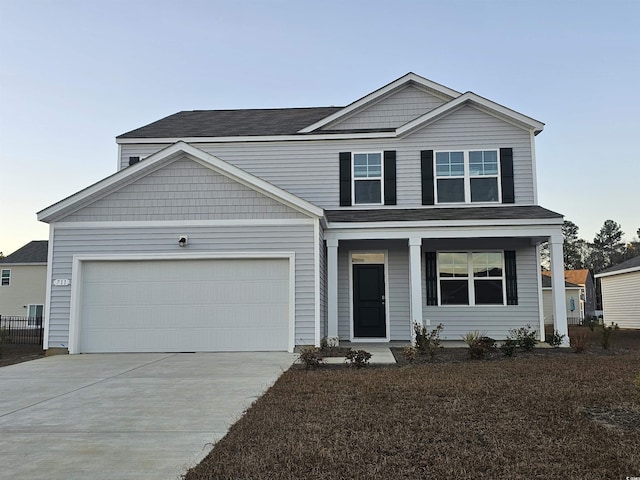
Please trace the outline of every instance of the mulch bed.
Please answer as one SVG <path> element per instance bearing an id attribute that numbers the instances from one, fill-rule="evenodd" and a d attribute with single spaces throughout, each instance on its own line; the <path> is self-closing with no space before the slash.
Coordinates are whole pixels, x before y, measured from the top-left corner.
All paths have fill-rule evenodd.
<path id="1" fill-rule="evenodd" d="M 518 352 L 514 358 L 495 357 L 493 361 L 467 360 L 465 349 L 439 352 L 435 360 L 420 364 L 356 369 L 346 367 L 309 370 L 300 367 L 288 370 L 245 414 L 202 462 L 187 473 L 185 480 L 214 479 L 424 479 L 466 478 L 495 479 L 543 478 L 586 479 L 621 478 L 640 475 L 640 393 L 633 382 L 640 373 L 640 332 L 616 332 L 611 350 L 604 351 L 595 340 L 585 355 L 566 349 L 538 349 L 529 354 Z"/>
<path id="2" fill-rule="evenodd" d="M 41 345 L 33 345 L 29 344 L 25 345 L 19 344 L 0 344 L 0 367 L 32 360 L 44 357 L 45 353 Z"/>

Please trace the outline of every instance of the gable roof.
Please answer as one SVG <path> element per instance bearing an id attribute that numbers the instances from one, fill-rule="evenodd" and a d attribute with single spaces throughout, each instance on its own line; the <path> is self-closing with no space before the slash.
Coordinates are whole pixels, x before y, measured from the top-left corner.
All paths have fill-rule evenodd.
<path id="1" fill-rule="evenodd" d="M 195 147 L 181 141 L 173 144 L 148 157 L 142 162 L 137 163 L 112 175 L 77 193 L 37 213 L 38 220 L 50 223 L 56 221 L 158 169 L 185 154 L 198 163 L 245 185 L 296 210 L 312 217 L 322 218 L 324 214 L 323 209 L 249 173 Z"/>
<path id="2" fill-rule="evenodd" d="M 604 270 L 594 276 L 597 278 L 633 272 L 640 271 L 640 255 L 639 255 L 617 265 Z"/>
<path id="3" fill-rule="evenodd" d="M 295 134 L 302 128 L 343 109 L 341 107 L 317 107 L 313 108 L 248 109 L 234 110 L 200 110 L 179 112 L 142 127 L 120 135 L 118 139 L 134 138 L 215 137 L 249 136 L 290 135 Z"/>
<path id="4" fill-rule="evenodd" d="M 552 288 L 552 280 L 549 272 L 542 272 L 542 288 Z M 581 286 L 567 281 L 565 279 L 565 288 L 581 288 Z"/>
<path id="5" fill-rule="evenodd" d="M 48 256 L 48 240 L 41 240 L 39 241 L 32 241 L 22 247 L 6 257 L 0 260 L 0 264 L 46 264 Z"/>
<path id="6" fill-rule="evenodd" d="M 539 133 L 545 128 L 543 123 L 480 96 L 472 92 L 461 93 L 410 72 L 377 90 L 344 107 L 283 108 L 275 109 L 207 110 L 183 111 L 118 136 L 117 143 L 129 143 L 159 141 L 254 141 L 277 140 L 314 140 L 320 138 L 394 138 L 409 134 L 454 112 L 463 106 L 468 105 L 522 128 Z M 397 128 L 326 130 L 320 129 L 365 109 L 411 84 L 443 99 L 446 103 L 416 118 Z"/>
<path id="7" fill-rule="evenodd" d="M 564 276 L 566 280 L 575 284 L 582 285 L 586 285 L 588 279 L 591 272 L 587 269 L 578 269 L 576 270 L 565 270 Z"/>

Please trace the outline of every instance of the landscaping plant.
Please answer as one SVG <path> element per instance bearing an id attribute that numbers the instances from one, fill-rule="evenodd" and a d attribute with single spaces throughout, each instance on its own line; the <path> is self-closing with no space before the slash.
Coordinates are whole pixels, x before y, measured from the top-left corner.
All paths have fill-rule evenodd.
<path id="1" fill-rule="evenodd" d="M 300 348 L 300 354 L 298 359 L 303 363 L 304 363 L 307 370 L 319 367 L 324 364 L 320 349 L 314 346 L 304 346 Z"/>
<path id="2" fill-rule="evenodd" d="M 489 352 L 495 349 L 495 340 L 477 331 L 473 331 L 466 334 L 462 337 L 469 347 L 469 356 L 474 359 L 484 359 Z"/>
<path id="3" fill-rule="evenodd" d="M 618 324 L 612 322 L 610 326 L 604 325 L 600 325 L 601 343 L 603 349 L 609 349 L 612 335 L 614 331 L 619 329 Z"/>
<path id="4" fill-rule="evenodd" d="M 416 348 L 413 346 L 405 346 L 403 350 L 403 355 L 406 361 L 410 364 L 414 362 L 416 358 L 417 352 Z"/>
<path id="5" fill-rule="evenodd" d="M 527 351 L 531 351 L 537 345 L 536 334 L 537 333 L 535 330 L 531 331 L 531 326 L 528 324 L 523 327 L 517 329 L 513 329 L 509 331 L 509 338 L 515 340 L 517 344 L 517 346 L 522 348 Z"/>
<path id="6" fill-rule="evenodd" d="M 570 345 L 572 349 L 575 353 L 582 353 L 587 350 L 590 337 L 589 331 L 580 330 L 573 333 L 570 337 Z"/>
<path id="7" fill-rule="evenodd" d="M 430 332 L 427 331 L 427 327 L 414 322 L 415 346 L 420 353 L 428 353 L 432 359 L 439 348 L 441 348 L 439 336 L 444 327 L 442 323 L 441 323 L 434 329 Z"/>
<path id="8" fill-rule="evenodd" d="M 556 329 L 553 334 L 550 335 L 547 339 L 547 343 L 548 343 L 553 347 L 559 347 L 562 343 L 565 337 L 565 335 L 564 334 L 560 334 Z"/>
<path id="9" fill-rule="evenodd" d="M 371 357 L 371 353 L 364 350 L 350 350 L 346 355 L 346 360 L 350 361 L 350 366 L 358 368 L 366 367 Z"/>
<path id="10" fill-rule="evenodd" d="M 509 338 L 508 338 L 500 345 L 499 349 L 504 355 L 505 356 L 509 357 L 513 357 L 514 354 L 518 345 L 517 341 L 513 339 Z"/>

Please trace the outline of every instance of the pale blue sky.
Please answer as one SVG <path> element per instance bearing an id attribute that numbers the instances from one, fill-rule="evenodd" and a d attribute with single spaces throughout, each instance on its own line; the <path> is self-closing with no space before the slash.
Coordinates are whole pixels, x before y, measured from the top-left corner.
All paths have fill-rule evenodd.
<path id="1" fill-rule="evenodd" d="M 115 136 L 181 110 L 345 105 L 411 71 L 462 92 L 469 90 L 546 123 L 536 142 L 540 205 L 564 214 L 580 227 L 580 236 L 590 241 L 608 217 L 620 223 L 629 241 L 639 226 L 640 159 L 635 141 L 640 129 L 640 28 L 640 0 L 576 1 L 472 0 L 412 1 L 341 1 L 54 0 L 0 0 L 0 250 L 7 255 L 32 239 L 48 239 L 48 225 L 37 222 L 36 212 L 116 171 Z"/>

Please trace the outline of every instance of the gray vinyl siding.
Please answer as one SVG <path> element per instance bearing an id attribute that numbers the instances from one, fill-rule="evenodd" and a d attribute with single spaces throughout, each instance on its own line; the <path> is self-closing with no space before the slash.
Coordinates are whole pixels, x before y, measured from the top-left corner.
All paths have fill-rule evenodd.
<path id="1" fill-rule="evenodd" d="M 269 218 L 306 218 L 305 215 L 236 181 L 203 166 L 192 160 L 183 158 L 162 167 L 79 210 L 79 211 L 64 218 L 64 221 L 139 221 L 180 220 L 187 218 L 194 220 L 258 219 Z"/>
<path id="2" fill-rule="evenodd" d="M 429 320 L 432 328 L 441 323 L 445 326 L 440 337 L 445 340 L 460 340 L 463 335 L 471 331 L 478 331 L 498 340 L 506 338 L 510 329 L 519 328 L 527 324 L 534 330 L 540 331 L 537 273 L 538 265 L 535 247 L 521 245 L 523 242 L 484 239 L 463 241 L 423 241 L 423 251 L 435 251 L 444 250 L 453 251 L 516 250 L 516 270 L 518 290 L 518 305 L 492 306 L 427 306 L 423 300 L 423 320 Z M 426 298 L 426 279 L 424 274 L 422 278 L 423 299 Z"/>
<path id="3" fill-rule="evenodd" d="M 531 133 L 469 106 L 465 106 L 440 120 L 399 139 L 328 140 L 319 141 L 259 142 L 224 143 L 194 143 L 194 146 L 238 167 L 314 204 L 324 208 L 339 208 L 339 152 L 397 150 L 397 208 L 410 208 L 421 207 L 420 151 L 428 149 L 439 150 L 448 150 L 478 148 L 493 149 L 504 147 L 513 147 L 516 204 L 534 204 L 534 183 L 531 147 Z M 127 158 L 138 151 L 160 150 L 168 145 L 122 145 L 122 157 Z"/>
<path id="4" fill-rule="evenodd" d="M 55 228 L 53 246 L 52 279 L 70 279 L 73 286 L 72 269 L 73 255 L 110 254 L 118 255 L 127 254 L 170 253 L 174 254 L 179 250 L 175 240 L 182 234 L 189 234 L 189 253 L 239 252 L 295 252 L 295 344 L 313 344 L 315 336 L 315 286 L 314 263 L 314 241 L 313 224 L 303 225 L 250 226 L 216 226 L 109 228 Z M 51 291 L 49 348 L 68 348 L 71 286 L 53 286 Z"/>
<path id="5" fill-rule="evenodd" d="M 331 130 L 396 128 L 444 104 L 443 99 L 412 86 L 408 86 L 362 111 L 357 112 L 345 119 L 328 125 L 322 129 Z"/>
<path id="6" fill-rule="evenodd" d="M 328 326 L 327 293 L 328 295 L 327 270 L 327 248 L 324 239 L 324 231 L 321 226 L 319 229 L 319 236 L 318 240 L 319 244 L 319 262 L 320 284 L 320 289 L 319 293 L 320 297 L 320 338 L 323 338 L 327 336 Z"/>
<path id="7" fill-rule="evenodd" d="M 386 250 L 388 255 L 386 277 L 388 281 L 387 289 L 388 293 L 388 309 L 391 340 L 405 340 L 410 338 L 410 320 L 408 243 L 404 241 L 350 241 L 348 242 L 340 242 L 338 257 L 338 332 L 341 339 L 349 339 L 351 323 L 350 288 L 351 289 L 349 274 L 350 262 L 349 251 L 377 251 Z"/>

